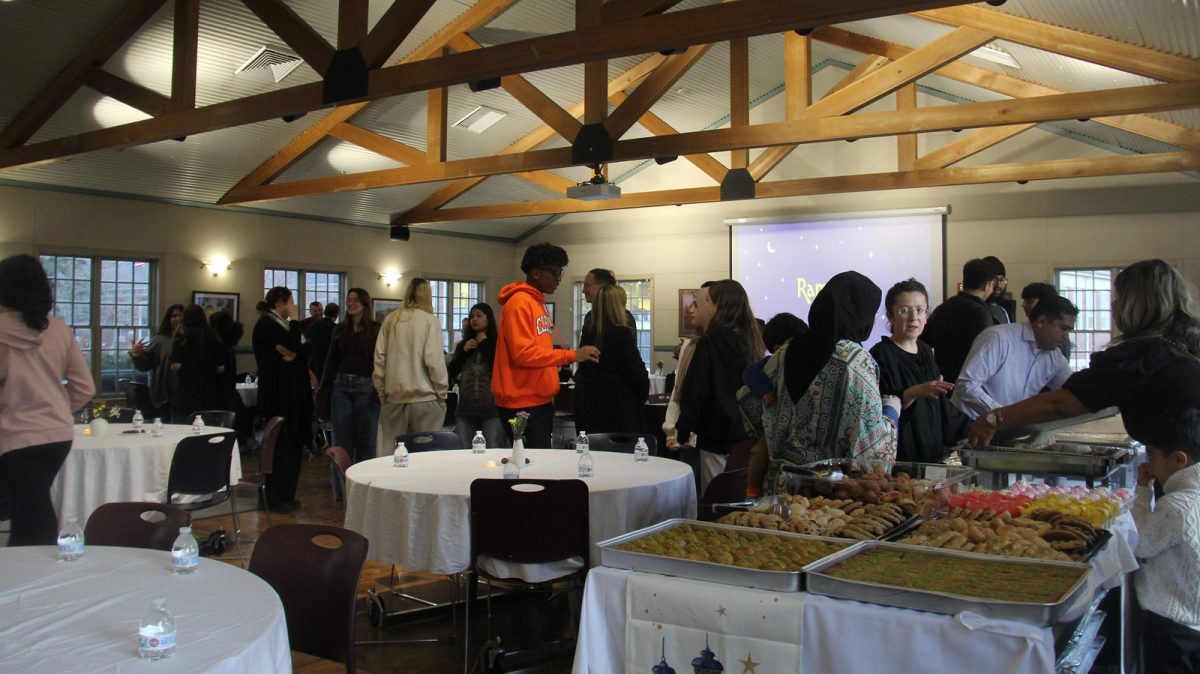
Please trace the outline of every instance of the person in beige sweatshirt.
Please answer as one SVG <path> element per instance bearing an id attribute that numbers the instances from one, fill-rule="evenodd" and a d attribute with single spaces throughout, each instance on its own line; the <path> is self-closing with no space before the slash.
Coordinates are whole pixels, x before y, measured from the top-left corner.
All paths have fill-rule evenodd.
<path id="1" fill-rule="evenodd" d="M 449 382 L 439 322 L 432 312 L 432 295 L 429 281 L 415 277 L 408 286 L 403 307 L 391 313 L 384 319 L 375 347 L 373 381 L 381 402 L 380 428 L 378 451 L 381 456 L 391 453 L 397 435 L 439 430 L 443 427 Z"/>

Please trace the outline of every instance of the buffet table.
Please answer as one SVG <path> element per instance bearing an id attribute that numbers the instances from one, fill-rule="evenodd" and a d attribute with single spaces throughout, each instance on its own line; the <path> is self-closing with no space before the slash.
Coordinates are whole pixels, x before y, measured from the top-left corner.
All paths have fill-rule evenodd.
<path id="1" fill-rule="evenodd" d="M 164 502 L 171 463 L 177 443 L 192 433 L 191 425 L 165 425 L 163 437 L 153 437 L 147 425 L 145 434 L 124 434 L 132 425 L 109 423 L 106 434 L 98 436 L 81 434 L 87 426 L 77 425 L 72 447 L 51 488 L 51 496 L 61 525 L 67 515 L 74 515 L 82 527 L 95 508 L 105 503 L 127 501 Z M 230 472 L 231 483 L 236 483 L 242 476 L 239 452 L 235 446 L 231 459 Z M 203 435 L 230 430 L 217 427 L 205 427 Z"/>
<path id="2" fill-rule="evenodd" d="M 511 454 L 510 450 L 496 449 L 477 455 L 468 450 L 413 452 L 410 468 L 394 468 L 391 456 L 357 463 L 346 472 L 345 527 L 368 537 L 373 560 L 402 565 L 405 570 L 450 574 L 464 571 L 469 566 L 470 484 L 476 478 L 502 478 L 501 460 Z M 595 477 L 584 479 L 589 489 L 590 540 L 597 542 L 671 518 L 696 516 L 697 503 L 691 470 L 687 465 L 674 460 L 652 457 L 646 462 L 636 464 L 628 453 L 592 452 Z M 533 462 L 521 472 L 521 478 L 566 479 L 577 477 L 578 454 L 571 450 L 529 449 L 525 455 Z M 596 548 L 592 548 L 593 564 L 598 558 Z"/>
<path id="3" fill-rule="evenodd" d="M 54 546 L 0 548 L 0 635 L 0 669 L 16 672 L 81 672 L 110 671 L 133 672 L 291 672 L 291 660 L 285 614 L 277 593 L 263 580 L 235 566 L 202 558 L 197 573 L 186 576 L 172 574 L 169 552 L 127 548 L 88 546 L 82 561 L 58 563 Z M 170 659 L 160 662 L 139 660 L 137 644 L 140 620 L 154 598 L 165 598 L 176 623 L 178 646 Z"/>
<path id="4" fill-rule="evenodd" d="M 876 674 L 881 671 L 919 671 L 1027 674 L 1054 672 L 1055 656 L 1053 630 L 1015 621 L 986 619 L 975 614 L 943 615 L 791 592 L 776 592 L 597 566 L 588 574 L 573 670 L 575 674 L 648 670 L 660 661 L 665 642 L 667 664 L 682 672 L 707 644 L 728 671 L 794 672 L 798 674 Z M 1095 555 L 1087 589 L 1067 613 L 1067 620 L 1081 616 L 1097 590 L 1120 585 L 1137 566 L 1131 550 L 1136 546 L 1136 531 L 1128 514 L 1122 515 L 1113 526 L 1113 538 Z"/>

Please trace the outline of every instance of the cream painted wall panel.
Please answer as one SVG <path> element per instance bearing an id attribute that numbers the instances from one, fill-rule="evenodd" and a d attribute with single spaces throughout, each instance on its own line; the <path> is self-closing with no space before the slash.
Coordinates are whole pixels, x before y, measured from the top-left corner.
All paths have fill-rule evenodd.
<path id="1" fill-rule="evenodd" d="M 1064 264 L 1089 263 L 1096 261 L 1132 261 L 1154 257 L 1170 259 L 1183 252 L 1180 247 L 1182 233 L 1178 217 L 1174 214 L 1148 214 L 1139 216 L 1125 215 L 1060 218 L 1048 233 L 1047 249 L 1055 251 L 1055 260 Z"/>

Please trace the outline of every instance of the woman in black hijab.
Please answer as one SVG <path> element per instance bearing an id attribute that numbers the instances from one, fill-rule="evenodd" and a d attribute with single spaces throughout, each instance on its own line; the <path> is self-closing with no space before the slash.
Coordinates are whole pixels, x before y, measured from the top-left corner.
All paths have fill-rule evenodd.
<path id="1" fill-rule="evenodd" d="M 796 465 L 831 458 L 857 458 L 895 460 L 897 437 L 893 417 L 885 417 L 879 390 L 878 365 L 860 345 L 871 333 L 881 296 L 880 288 L 863 275 L 849 270 L 832 277 L 816 297 L 809 312 L 810 330 L 778 350 L 764 367 L 775 386 L 777 401 L 768 407 L 744 388 L 739 397 L 747 422 L 766 439 L 770 458 L 765 487 L 768 492 L 778 492 L 782 464 Z"/>

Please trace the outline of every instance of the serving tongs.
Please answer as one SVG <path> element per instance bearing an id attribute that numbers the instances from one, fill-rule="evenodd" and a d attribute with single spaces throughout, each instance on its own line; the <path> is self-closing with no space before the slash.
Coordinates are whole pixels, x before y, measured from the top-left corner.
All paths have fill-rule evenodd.
<path id="1" fill-rule="evenodd" d="M 715 513 L 742 512 L 752 512 L 778 515 L 785 519 L 790 518 L 790 501 L 786 496 L 770 495 L 756 499 L 727 503 L 715 503 L 710 506 Z"/>

